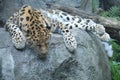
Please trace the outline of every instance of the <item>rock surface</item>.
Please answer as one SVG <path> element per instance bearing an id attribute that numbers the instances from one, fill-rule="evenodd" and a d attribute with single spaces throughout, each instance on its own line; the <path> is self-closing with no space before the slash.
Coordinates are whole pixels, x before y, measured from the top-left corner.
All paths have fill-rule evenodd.
<path id="1" fill-rule="evenodd" d="M 111 77 L 109 64 L 107 56 L 105 53 L 105 52 L 101 45 L 99 40 L 93 35 L 91 33 L 89 34 L 83 31 L 78 30 L 77 32 L 76 30 L 78 36 L 76 36 L 77 41 L 78 43 L 78 47 L 75 53 L 70 53 L 66 48 L 63 41 L 62 36 L 57 34 L 53 34 L 51 40 L 49 48 L 49 52 L 46 59 L 44 60 L 39 59 L 36 53 L 31 49 L 27 47 L 23 50 L 22 51 L 18 50 L 15 49 L 12 44 L 11 41 L 9 34 L 2 28 L 0 28 L 0 38 L 1 36 L 0 43 L 0 78 L 2 78 L 4 80 L 111 80 Z"/>

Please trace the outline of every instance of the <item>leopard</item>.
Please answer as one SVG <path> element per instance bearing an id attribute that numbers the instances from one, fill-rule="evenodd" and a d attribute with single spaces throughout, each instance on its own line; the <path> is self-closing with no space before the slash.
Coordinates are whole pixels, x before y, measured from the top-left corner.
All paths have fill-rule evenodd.
<path id="1" fill-rule="evenodd" d="M 5 25 L 5 29 L 11 34 L 12 40 L 13 45 L 18 49 L 22 49 L 26 47 L 26 45 L 28 45 L 33 48 L 35 48 L 39 55 L 40 55 L 40 59 L 41 58 L 47 57 L 46 56 L 48 52 L 49 44 L 51 36 L 52 32 L 53 34 L 58 28 L 58 33 L 62 34 L 63 39 L 67 49 L 71 52 L 75 52 L 75 51 L 77 48 L 77 42 L 73 33 L 72 34 L 72 30 L 77 29 L 79 29 L 92 32 L 95 35 L 102 41 L 108 42 L 110 40 L 110 36 L 109 35 L 105 30 L 104 26 L 100 24 L 95 23 L 94 21 L 90 19 L 82 18 L 79 16 L 74 16 L 65 12 L 64 12 L 60 10 L 53 10 L 49 9 L 47 10 L 39 9 L 39 10 L 28 5 L 23 5 L 21 8 L 8 19 Z"/>
<path id="2" fill-rule="evenodd" d="M 66 46 L 70 52 L 75 52 L 73 51 L 77 48 L 77 44 L 76 40 L 69 30 L 68 28 L 67 30 L 61 22 L 56 22 L 54 25 L 50 18 L 43 14 L 42 11 L 39 10 L 28 5 L 23 5 L 20 9 L 11 16 L 6 22 L 5 27 L 4 25 L 5 29 L 5 30 L 9 32 L 11 36 L 13 45 L 15 46 L 15 48 L 20 50 L 25 48 L 26 46 L 27 45 L 36 50 L 40 56 L 40 58 L 42 58 L 46 57 L 47 53 L 48 53 L 49 41 L 51 37 L 51 32 L 54 27 L 51 26 L 56 25 L 60 28 L 63 35 L 63 38 Z"/>

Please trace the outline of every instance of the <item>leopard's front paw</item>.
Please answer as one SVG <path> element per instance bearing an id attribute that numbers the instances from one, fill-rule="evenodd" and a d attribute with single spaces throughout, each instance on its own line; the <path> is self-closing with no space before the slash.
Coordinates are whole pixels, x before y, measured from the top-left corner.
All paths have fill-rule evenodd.
<path id="1" fill-rule="evenodd" d="M 76 50 L 77 46 L 77 42 L 75 38 L 76 37 L 74 37 L 71 35 L 72 36 L 64 37 L 64 41 L 66 46 L 70 52 L 74 52 Z"/>
<path id="2" fill-rule="evenodd" d="M 16 49 L 23 49 L 24 48 L 26 43 L 26 39 L 24 35 L 20 32 L 19 32 L 14 35 L 12 35 L 12 41 Z M 15 37 L 15 35 L 16 35 L 16 36 Z"/>

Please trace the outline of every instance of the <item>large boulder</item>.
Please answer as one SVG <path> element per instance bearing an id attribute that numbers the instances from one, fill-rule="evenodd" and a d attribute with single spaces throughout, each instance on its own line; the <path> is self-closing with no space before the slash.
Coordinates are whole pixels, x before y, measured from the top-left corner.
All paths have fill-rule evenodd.
<path id="1" fill-rule="evenodd" d="M 49 52 L 46 59 L 39 59 L 38 55 L 33 50 L 28 47 L 27 47 L 23 50 L 17 50 L 14 48 L 9 35 L 3 28 L 0 28 L 0 38 L 1 36 L 0 43 L 0 70 L 1 70 L 0 74 L 0 78 L 1 78 L 4 80 L 111 80 L 111 76 L 109 64 L 107 56 L 105 53 L 104 49 L 102 47 L 101 43 L 94 35 L 90 33 L 88 34 L 87 32 L 79 30 L 76 30 L 76 38 L 78 43 L 78 47 L 75 53 L 70 53 L 66 48 L 61 35 L 57 34 L 52 34 L 52 38 L 51 39 L 49 48 Z"/>

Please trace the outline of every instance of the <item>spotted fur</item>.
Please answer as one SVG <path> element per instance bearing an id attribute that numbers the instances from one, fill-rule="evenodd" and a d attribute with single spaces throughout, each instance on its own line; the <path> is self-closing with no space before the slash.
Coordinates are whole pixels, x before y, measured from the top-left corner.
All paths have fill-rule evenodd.
<path id="1" fill-rule="evenodd" d="M 50 31 L 47 27 L 48 25 L 49 20 L 48 22 L 47 19 L 43 19 L 46 17 L 40 13 L 40 11 L 35 9 L 30 6 L 23 6 L 23 7 L 19 9 L 19 11 L 13 14 L 14 15 L 10 17 L 6 23 L 5 27 L 7 31 L 8 30 L 9 31 L 12 37 L 12 41 L 14 45 L 17 49 L 22 49 L 26 46 L 24 45 L 27 44 L 31 46 L 29 47 L 34 47 L 39 51 L 36 51 L 40 53 L 38 54 L 42 57 L 44 57 L 48 51 L 48 42 L 47 42 L 50 37 L 51 32 Z"/>
<path id="2" fill-rule="evenodd" d="M 109 35 L 105 30 L 104 26 L 100 24 L 95 23 L 94 21 L 90 19 L 82 18 L 79 16 L 73 16 L 65 12 L 58 10 L 51 10 L 47 11 L 46 12 L 44 10 L 44 13 L 46 13 L 49 18 L 50 16 L 53 20 L 61 22 L 64 26 L 65 28 L 70 30 L 77 29 L 81 29 L 87 31 L 89 31 L 96 35 L 97 37 L 103 41 L 107 41 L 107 43 L 110 39 L 110 36 Z"/>
<path id="3" fill-rule="evenodd" d="M 46 13 L 48 17 L 51 17 L 52 19 L 60 22 L 64 25 L 65 29 L 73 30 L 76 29 L 80 29 L 91 32 L 97 36 L 101 41 L 103 43 L 105 43 L 110 45 L 107 45 L 103 44 L 108 55 L 109 57 L 109 53 L 111 56 L 112 52 L 113 54 L 112 47 L 110 44 L 109 43 L 110 39 L 110 35 L 106 32 L 104 26 L 100 24 L 95 23 L 93 20 L 79 17 L 80 16 L 73 16 L 65 12 L 58 10 L 50 10 L 48 11 L 44 11 L 44 13 Z"/>
<path id="4" fill-rule="evenodd" d="M 59 28 L 61 31 L 63 35 L 63 38 L 67 48 L 72 52 L 76 49 L 77 45 L 75 38 L 73 37 L 69 30 L 70 29 L 65 29 L 64 25 L 58 21 L 55 21 L 51 19 L 46 15 L 42 13 L 42 10 L 38 10 L 34 8 L 30 7 L 32 6 L 28 6 L 24 5 L 26 6 L 21 7 L 18 12 L 14 13 L 13 16 L 10 17 L 6 23 L 5 27 L 7 31 L 8 30 L 12 37 L 12 41 L 14 45 L 17 49 L 22 49 L 24 48 L 26 44 L 30 46 L 31 47 L 36 49 L 40 56 L 41 57 L 47 56 L 46 55 L 48 51 L 48 48 L 49 40 L 51 33 L 51 31 L 53 31 L 57 28 L 55 27 L 59 27 Z"/>
<path id="5" fill-rule="evenodd" d="M 69 14 L 59 10 L 41 10 L 43 9 L 38 10 L 34 8 L 30 7 L 32 6 L 28 6 L 24 5 L 26 6 L 21 7 L 18 12 L 14 13 L 13 16 L 10 17 L 6 23 L 5 27 L 10 33 L 12 37 L 12 41 L 14 45 L 17 49 L 21 49 L 25 47 L 26 44 L 31 46 L 32 47 L 36 48 L 37 52 L 39 53 L 40 57 L 45 57 L 48 51 L 48 49 L 49 39 L 52 32 L 56 32 L 54 31 L 58 28 L 63 36 L 64 41 L 66 46 L 70 52 L 74 52 L 77 47 L 77 43 L 75 38 L 72 33 L 71 35 L 71 30 L 76 29 L 80 29 L 93 32 L 96 36 L 102 40 L 106 41 L 106 40 L 108 41 L 110 37 L 108 36 L 110 35 L 105 32 L 105 28 L 101 25 L 96 23 L 90 19 L 84 19 L 78 16 L 73 16 Z"/>

